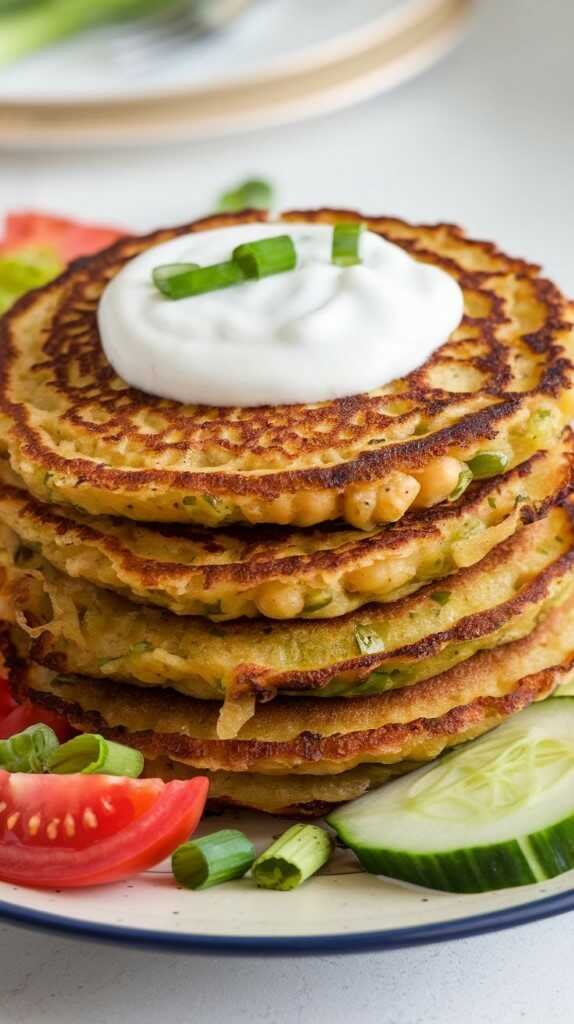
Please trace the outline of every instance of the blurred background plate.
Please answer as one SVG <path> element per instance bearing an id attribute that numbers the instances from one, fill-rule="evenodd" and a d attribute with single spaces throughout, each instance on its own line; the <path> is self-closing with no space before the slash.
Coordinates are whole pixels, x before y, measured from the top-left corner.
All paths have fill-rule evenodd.
<path id="1" fill-rule="evenodd" d="M 164 58 L 150 76 L 121 63 L 121 33 L 97 32 L 18 63 L 0 74 L 0 144 L 25 146 L 114 144 L 204 137 L 307 117 L 349 104 L 389 88 L 419 72 L 445 53 L 457 40 L 466 24 L 472 0 L 352 0 L 314 0 L 256 0 L 255 5 L 224 31 L 191 43 L 188 51 L 178 48 L 173 60 Z"/>

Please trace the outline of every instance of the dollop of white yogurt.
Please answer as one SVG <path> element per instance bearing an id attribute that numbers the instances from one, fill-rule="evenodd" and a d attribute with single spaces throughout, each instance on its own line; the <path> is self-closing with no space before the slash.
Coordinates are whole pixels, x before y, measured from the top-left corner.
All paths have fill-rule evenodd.
<path id="1" fill-rule="evenodd" d="M 373 390 L 418 368 L 459 324 L 463 314 L 463 295 L 457 282 L 441 269 L 415 261 L 403 249 L 366 230 L 360 238 L 361 264 L 344 268 L 331 263 L 332 225 L 250 223 L 243 225 L 192 233 L 152 248 L 127 264 L 105 288 L 98 310 L 99 328 L 104 351 L 117 374 L 131 385 L 153 395 L 185 403 L 218 406 L 253 406 L 320 402 Z M 162 295 L 152 283 L 152 271 L 157 265 L 184 262 L 206 265 L 227 261 L 238 244 L 289 233 L 296 247 L 298 259 L 296 270 L 174 302 Z"/>

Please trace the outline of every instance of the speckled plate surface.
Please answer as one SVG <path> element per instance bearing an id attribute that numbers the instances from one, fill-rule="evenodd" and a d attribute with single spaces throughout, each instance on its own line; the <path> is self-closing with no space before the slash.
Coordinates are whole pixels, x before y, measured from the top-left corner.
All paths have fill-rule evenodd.
<path id="1" fill-rule="evenodd" d="M 294 892 L 286 894 L 258 890 L 249 878 L 203 892 L 180 891 L 172 880 L 168 862 L 131 881 L 106 887 L 58 893 L 31 890 L 0 884 L 0 918 L 26 926 L 141 947 L 200 953 L 246 955 L 292 955 L 383 950 L 469 936 L 525 923 L 574 909 L 574 871 L 542 884 L 486 894 L 459 896 L 399 885 L 362 873 L 350 852 L 338 850 L 327 870 Z M 203 827 L 205 832 L 228 826 L 243 828 L 261 849 L 288 826 L 286 821 L 237 812 L 206 819 Z"/>

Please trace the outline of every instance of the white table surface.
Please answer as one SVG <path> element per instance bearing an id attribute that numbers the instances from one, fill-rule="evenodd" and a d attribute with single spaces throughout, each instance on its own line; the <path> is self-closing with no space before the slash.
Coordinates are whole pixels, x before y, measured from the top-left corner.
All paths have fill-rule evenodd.
<path id="1" fill-rule="evenodd" d="M 276 180 L 282 206 L 343 205 L 424 220 L 451 220 L 464 224 L 473 234 L 495 239 L 507 250 L 542 262 L 550 275 L 574 294 L 574 5 L 568 0 L 485 0 L 479 2 L 473 33 L 445 62 L 395 93 L 321 120 L 229 139 L 163 149 L 37 154 L 0 152 L 0 210 L 34 206 L 140 228 L 187 219 L 207 211 L 219 189 L 253 172 Z M 261 961 L 175 957 L 100 946 L 0 926 L 0 1024 L 119 1024 L 186 1023 L 353 1024 L 504 1024 L 572 1021 L 574 917 L 570 914 L 509 932 L 414 950 L 354 957 Z"/>

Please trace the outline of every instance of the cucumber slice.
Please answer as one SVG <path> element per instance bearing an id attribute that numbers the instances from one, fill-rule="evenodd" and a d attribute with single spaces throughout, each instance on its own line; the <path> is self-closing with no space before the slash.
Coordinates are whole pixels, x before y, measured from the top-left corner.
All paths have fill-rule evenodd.
<path id="1" fill-rule="evenodd" d="M 468 893 L 518 886 L 546 880 L 574 867 L 574 698 L 562 697 L 529 707 L 487 735 L 421 769 L 331 813 L 327 820 L 342 841 L 351 848 L 367 871 L 440 890 Z"/>

